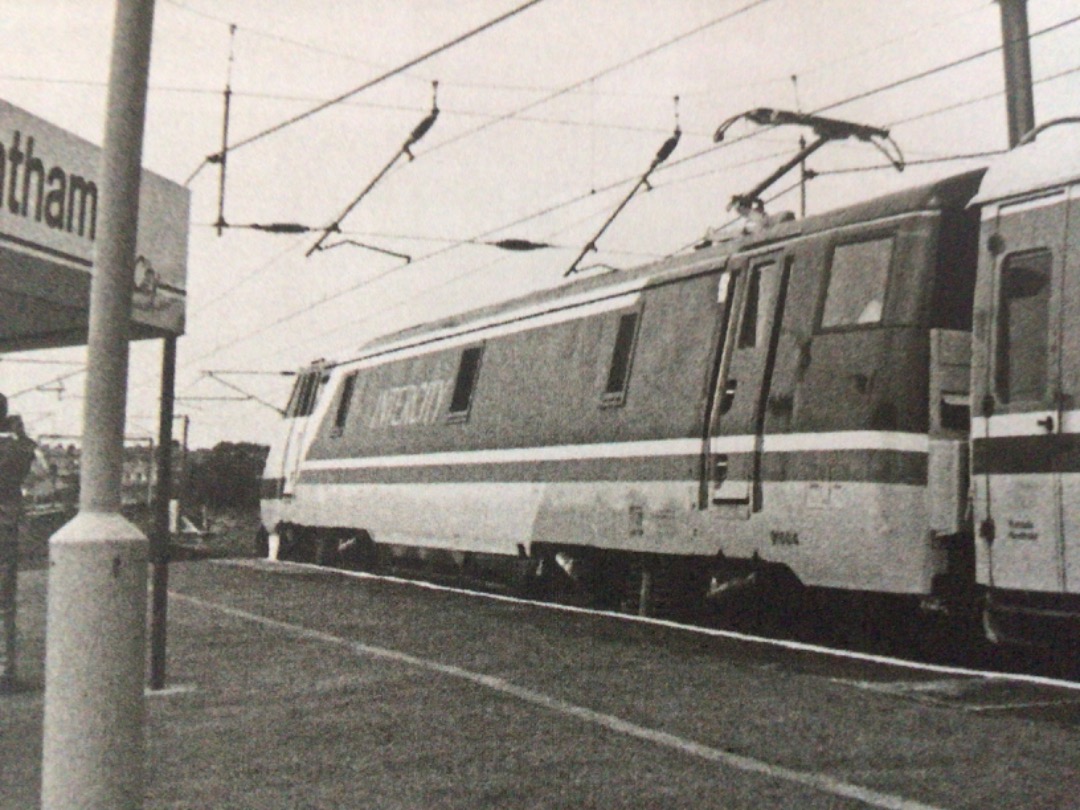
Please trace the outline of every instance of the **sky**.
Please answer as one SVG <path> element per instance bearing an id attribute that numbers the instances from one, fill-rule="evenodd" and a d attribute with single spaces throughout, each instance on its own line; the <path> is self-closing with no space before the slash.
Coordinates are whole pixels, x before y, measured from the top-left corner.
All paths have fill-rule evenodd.
<path id="1" fill-rule="evenodd" d="M 641 176 L 678 124 L 680 144 L 581 262 L 590 274 L 631 267 L 685 250 L 732 216 L 727 204 L 796 152 L 800 129 L 760 129 L 744 120 L 733 125 L 724 144 L 712 142 L 718 124 L 748 109 L 766 107 L 815 112 L 889 129 L 910 164 L 898 174 L 874 147 L 856 140 L 831 144 L 810 158 L 809 215 L 984 164 L 1008 145 L 1001 56 L 994 48 L 1001 42 L 999 7 L 990 0 L 544 0 L 372 87 L 271 133 L 266 131 L 353 90 L 524 4 L 522 0 L 157 0 L 144 151 L 145 167 L 190 188 L 186 332 L 178 343 L 177 412 L 189 416 L 192 447 L 231 441 L 265 442 L 292 383 L 283 373 L 316 358 L 347 360 L 368 340 L 388 332 L 559 284 L 574 259 Z M 105 0 L 0 0 L 5 59 L 0 69 L 0 98 L 96 143 L 102 142 L 114 4 Z M 84 348 L 6 354 L 0 360 L 0 384 L 34 436 L 81 433 Z M 1080 11 L 1072 0 L 1028 0 L 1037 122 L 1080 111 Z M 319 234 L 274 234 L 233 226 L 218 236 L 219 168 L 205 159 L 221 150 L 225 83 L 232 88 L 224 217 L 232 225 L 279 223 L 326 228 L 398 153 L 411 132 L 437 102 L 440 115 L 431 130 L 372 188 L 320 250 L 306 256 Z M 156 434 L 162 341 L 132 344 L 127 431 L 133 440 Z M 488 244 L 509 237 L 552 245 L 530 253 L 508 252 Z M 770 212 L 800 209 L 797 187 L 768 203 Z M 770 193 L 792 188 L 793 176 L 782 179 Z"/>

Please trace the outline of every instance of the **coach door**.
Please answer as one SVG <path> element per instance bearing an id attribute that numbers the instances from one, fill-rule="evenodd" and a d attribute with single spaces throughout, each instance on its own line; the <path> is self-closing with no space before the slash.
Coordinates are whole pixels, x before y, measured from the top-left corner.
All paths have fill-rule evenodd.
<path id="1" fill-rule="evenodd" d="M 1077 297 L 1076 282 L 1066 271 L 1067 194 L 1063 189 L 1031 199 L 1001 204 L 984 212 L 984 265 L 993 267 L 984 277 L 990 286 L 981 292 L 990 299 L 991 323 L 982 330 L 981 350 L 987 352 L 981 365 L 981 419 L 975 420 L 973 435 L 975 484 L 982 491 L 978 499 L 982 536 L 992 541 L 978 543 L 988 582 L 996 587 L 1048 591 L 1066 590 L 1069 581 L 1065 541 L 1067 527 L 1080 528 L 1077 485 L 1070 483 L 1071 497 L 1062 490 L 1076 459 L 1077 414 L 1064 407 L 1073 399 L 1063 388 L 1063 325 L 1068 297 Z M 1076 323 L 1075 303 L 1070 322 Z"/>
<path id="2" fill-rule="evenodd" d="M 734 265 L 736 276 L 736 296 L 715 393 L 710 435 L 709 498 L 712 507 L 729 517 L 746 518 L 762 506 L 762 452 L 765 412 L 784 308 L 791 261 L 782 251 L 776 251 L 749 259 L 741 258 Z"/>

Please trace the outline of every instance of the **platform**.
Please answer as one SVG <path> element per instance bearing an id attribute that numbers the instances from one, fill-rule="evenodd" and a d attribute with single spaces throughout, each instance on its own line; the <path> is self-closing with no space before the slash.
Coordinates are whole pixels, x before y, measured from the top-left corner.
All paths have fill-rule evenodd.
<path id="1" fill-rule="evenodd" d="M 148 698 L 148 808 L 705 808 L 897 808 L 1080 807 L 1080 690 L 894 666 L 684 630 L 622 617 L 587 614 L 291 565 L 248 560 L 182 563 L 171 567 L 169 689 Z M 0 699 L 0 809 L 22 810 L 38 806 L 45 571 L 25 571 L 20 582 L 24 690 Z"/>

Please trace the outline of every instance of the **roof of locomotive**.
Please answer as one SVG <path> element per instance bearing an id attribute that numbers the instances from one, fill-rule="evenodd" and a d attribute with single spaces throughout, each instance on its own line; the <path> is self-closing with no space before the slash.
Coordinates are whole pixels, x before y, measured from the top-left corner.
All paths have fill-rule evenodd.
<path id="1" fill-rule="evenodd" d="M 1041 191 L 1080 180 L 1080 119 L 1071 118 L 1048 122 L 1041 131 L 1036 128 L 1033 140 L 1016 147 L 995 161 L 990 168 L 974 202 L 983 203 Z"/>
<path id="2" fill-rule="evenodd" d="M 920 211 L 964 208 L 978 189 L 985 169 L 978 169 L 800 220 L 787 220 L 760 230 L 701 248 L 691 253 L 666 258 L 639 267 L 581 278 L 559 286 L 542 290 L 438 320 L 417 325 L 373 339 L 364 345 L 358 358 L 443 338 L 483 326 L 540 314 L 551 310 L 670 282 L 717 266 L 718 260 L 775 243 L 840 227 Z"/>

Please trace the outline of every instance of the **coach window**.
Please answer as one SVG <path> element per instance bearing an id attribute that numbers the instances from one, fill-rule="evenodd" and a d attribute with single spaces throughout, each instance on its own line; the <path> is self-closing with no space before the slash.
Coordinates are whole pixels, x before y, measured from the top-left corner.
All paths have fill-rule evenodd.
<path id="1" fill-rule="evenodd" d="M 357 372 L 353 372 L 344 378 L 341 388 L 340 398 L 338 402 L 333 429 L 333 435 L 338 436 L 342 435 L 347 419 L 354 393 L 357 376 Z"/>
<path id="2" fill-rule="evenodd" d="M 474 391 L 479 372 L 483 350 L 482 346 L 467 348 L 462 352 L 457 373 L 450 405 L 448 419 L 452 421 L 464 421 L 467 417 L 470 409 Z"/>
<path id="3" fill-rule="evenodd" d="M 1052 256 L 1049 250 L 1042 249 L 1007 256 L 1002 265 L 999 297 L 995 375 L 996 393 L 1002 402 L 1043 400 L 1047 388 L 1050 321 L 1050 281 Z"/>
<path id="4" fill-rule="evenodd" d="M 625 401 L 636 340 L 639 313 L 634 312 L 620 315 L 605 388 L 601 401 L 604 406 L 622 405 Z"/>
<path id="5" fill-rule="evenodd" d="M 882 318 L 890 263 L 893 250 L 894 238 L 890 237 L 836 245 L 833 253 L 826 298 L 821 324 L 822 329 L 829 329 L 878 324 Z"/>

